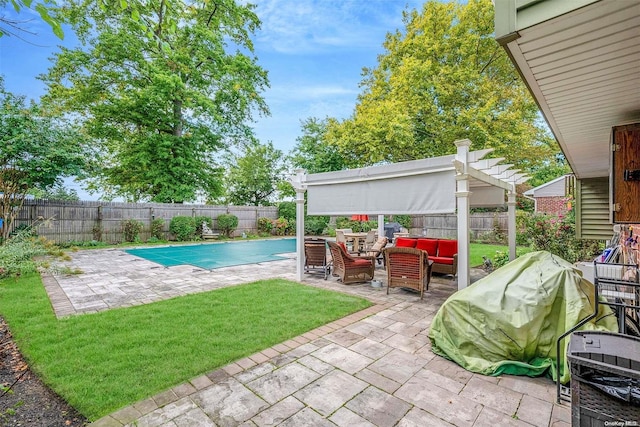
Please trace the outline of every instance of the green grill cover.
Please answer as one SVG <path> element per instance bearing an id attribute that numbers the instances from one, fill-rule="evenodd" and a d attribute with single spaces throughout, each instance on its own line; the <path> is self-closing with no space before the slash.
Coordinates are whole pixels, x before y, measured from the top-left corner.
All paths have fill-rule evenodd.
<path id="1" fill-rule="evenodd" d="M 435 353 L 450 359 L 470 371 L 488 375 L 504 374 L 538 376 L 547 373 L 556 380 L 556 343 L 559 336 L 593 313 L 594 309 L 594 285 L 582 277 L 581 272 L 566 261 L 546 251 L 539 251 L 522 256 L 468 287 L 455 293 L 440 307 L 433 320 L 429 335 Z M 616 317 L 608 306 L 600 304 L 598 316 L 582 326 L 580 330 L 600 330 L 618 332 Z M 567 365 L 566 354 L 569 337 L 562 341 L 560 364 L 560 378 L 562 383 L 567 383 L 570 375 Z"/>

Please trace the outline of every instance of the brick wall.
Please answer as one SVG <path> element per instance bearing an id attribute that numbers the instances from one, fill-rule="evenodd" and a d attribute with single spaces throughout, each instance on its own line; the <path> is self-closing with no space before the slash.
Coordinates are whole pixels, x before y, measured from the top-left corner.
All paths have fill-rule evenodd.
<path id="1" fill-rule="evenodd" d="M 561 214 L 565 214 L 568 210 L 567 201 L 565 197 L 557 196 L 551 197 L 536 197 L 536 213 Z"/>

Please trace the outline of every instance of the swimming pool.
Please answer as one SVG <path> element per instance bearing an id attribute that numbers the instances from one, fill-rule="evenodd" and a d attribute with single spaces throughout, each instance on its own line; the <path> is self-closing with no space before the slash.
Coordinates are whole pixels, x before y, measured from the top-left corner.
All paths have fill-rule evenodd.
<path id="1" fill-rule="evenodd" d="M 130 249 L 125 252 L 168 267 L 180 265 L 191 265 L 205 269 L 213 269 L 231 266 L 281 260 L 286 258 L 275 254 L 291 253 L 296 251 L 296 238 L 288 239 L 260 240 L 177 246 L 169 246 L 150 248 Z"/>

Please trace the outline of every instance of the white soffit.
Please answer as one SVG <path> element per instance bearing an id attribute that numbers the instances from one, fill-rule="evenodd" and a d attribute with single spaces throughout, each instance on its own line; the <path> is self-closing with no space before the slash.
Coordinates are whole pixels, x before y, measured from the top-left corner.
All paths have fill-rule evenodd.
<path id="1" fill-rule="evenodd" d="M 518 37 L 504 45 L 535 98 L 577 177 L 584 178 L 608 176 L 609 170 L 611 127 L 640 120 L 640 0 L 602 0 L 571 12 L 518 31 Z M 553 2 L 548 0 L 535 5 L 554 7 Z"/>

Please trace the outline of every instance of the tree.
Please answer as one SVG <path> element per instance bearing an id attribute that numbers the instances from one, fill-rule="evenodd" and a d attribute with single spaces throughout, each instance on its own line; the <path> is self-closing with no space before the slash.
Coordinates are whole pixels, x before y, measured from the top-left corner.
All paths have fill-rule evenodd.
<path id="1" fill-rule="evenodd" d="M 99 188 L 110 196 L 120 196 L 133 201 L 175 202 L 192 201 L 201 193 L 212 198 L 221 193 L 222 170 L 216 165 L 217 153 L 238 141 L 251 137 L 252 131 L 246 122 L 251 121 L 254 113 L 267 114 L 268 108 L 258 93 L 268 85 L 267 73 L 256 64 L 250 34 L 261 24 L 250 5 L 237 5 L 233 0 L 199 1 L 166 0 L 159 2 L 125 2 L 126 7 L 115 1 L 92 2 L 74 1 L 61 11 L 76 31 L 83 47 L 71 50 L 65 49 L 55 57 L 55 64 L 43 78 L 48 87 L 46 101 L 82 120 L 85 131 L 100 144 L 100 160 L 104 165 L 94 177 L 92 189 Z"/>
<path id="2" fill-rule="evenodd" d="M 0 77 L 0 216 L 3 220 L 2 240 L 6 241 L 16 214 L 21 207 L 27 194 L 36 189 L 45 191 L 60 183 L 63 176 L 79 175 L 86 165 L 85 158 L 92 158 L 83 147 L 81 137 L 70 124 L 61 119 L 56 119 L 46 115 L 40 106 L 34 103 L 27 106 L 24 97 L 14 95 L 4 90 L 4 81 Z"/>
<path id="3" fill-rule="evenodd" d="M 55 1 L 49 0 L 37 3 L 33 9 L 39 14 L 41 19 L 47 23 L 52 29 L 54 33 L 58 38 L 63 39 L 64 35 L 60 21 L 52 15 L 52 9 L 55 9 Z M 0 19 L 0 37 L 6 35 L 20 38 L 23 33 L 32 33 L 25 29 L 24 24 L 28 21 L 12 18 L 4 14 Z M 32 0 L 0 0 L 0 7 L 5 8 L 8 3 L 12 3 L 11 4 L 16 13 L 20 13 L 24 9 L 30 9 L 32 6 Z"/>
<path id="4" fill-rule="evenodd" d="M 322 120 L 312 117 L 301 122 L 302 135 L 296 139 L 297 143 L 290 156 L 291 163 L 294 167 L 304 169 L 309 173 L 317 173 L 342 170 L 348 168 L 343 155 L 336 145 L 327 144 L 324 139 L 326 134 L 329 119 Z"/>
<path id="5" fill-rule="evenodd" d="M 353 117 L 340 122 L 331 121 L 327 130 L 327 140 L 345 152 L 352 152 L 347 161 L 364 165 L 446 155 L 455 152 L 454 140 L 468 138 L 473 142 L 473 149 L 495 148 L 495 155 L 526 169 L 534 166 L 558 151 L 554 141 L 540 123 L 538 109 L 504 52 L 493 38 L 493 8 L 490 0 L 471 0 L 467 3 L 427 1 L 420 12 L 404 12 L 404 30 L 388 34 L 384 43 L 385 52 L 379 56 L 377 68 L 363 70 L 362 90 Z"/>
<path id="6" fill-rule="evenodd" d="M 236 205 L 268 206 L 273 203 L 273 196 L 277 193 L 278 185 L 283 179 L 285 169 L 282 151 L 275 149 L 271 141 L 264 145 L 254 141 L 246 144 L 239 155 L 229 155 L 227 161 L 228 173 L 226 178 L 227 202 Z"/>
<path id="7" fill-rule="evenodd" d="M 56 183 L 51 188 L 44 190 L 35 190 L 30 192 L 37 198 L 66 201 L 79 201 L 80 199 L 75 189 L 67 189 L 63 183 Z"/>

